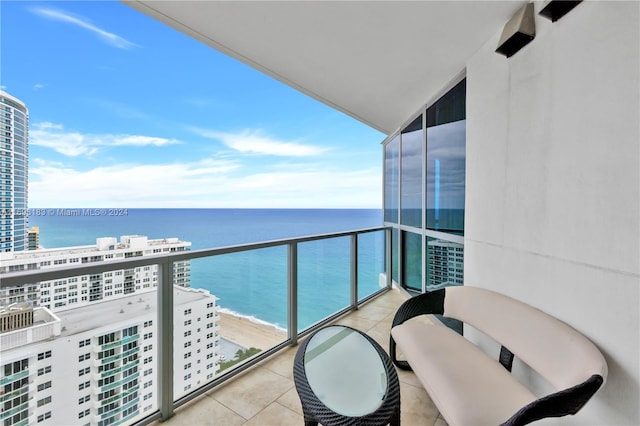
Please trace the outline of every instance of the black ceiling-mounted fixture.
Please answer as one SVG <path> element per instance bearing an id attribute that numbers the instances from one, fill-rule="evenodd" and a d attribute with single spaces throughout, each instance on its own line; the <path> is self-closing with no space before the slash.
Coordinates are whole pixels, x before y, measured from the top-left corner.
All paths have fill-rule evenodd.
<path id="1" fill-rule="evenodd" d="M 553 22 L 557 21 L 579 4 L 582 0 L 573 1 L 569 0 L 548 0 L 543 7 L 539 13 L 539 15 L 549 19 Z"/>
<path id="2" fill-rule="evenodd" d="M 509 58 L 523 47 L 534 39 L 535 35 L 535 25 L 533 3 L 529 3 L 524 6 L 505 24 L 496 52 L 504 55 Z"/>

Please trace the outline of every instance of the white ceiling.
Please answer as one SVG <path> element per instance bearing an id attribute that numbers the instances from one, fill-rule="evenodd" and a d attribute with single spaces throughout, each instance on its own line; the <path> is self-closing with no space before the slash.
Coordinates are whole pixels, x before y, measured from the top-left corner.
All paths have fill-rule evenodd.
<path id="1" fill-rule="evenodd" d="M 387 134 L 394 132 L 414 113 L 464 70 L 466 60 L 494 35 L 500 33 L 504 25 L 525 1 L 221 1 L 123 0 L 129 5 L 329 105 Z"/>

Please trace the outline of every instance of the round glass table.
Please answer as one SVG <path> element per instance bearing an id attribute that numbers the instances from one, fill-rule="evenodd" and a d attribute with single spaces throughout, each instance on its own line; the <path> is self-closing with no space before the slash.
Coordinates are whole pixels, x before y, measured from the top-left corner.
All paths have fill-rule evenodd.
<path id="1" fill-rule="evenodd" d="M 328 326 L 313 333 L 298 349 L 294 362 L 294 380 L 302 405 L 306 425 L 315 425 L 319 422 L 325 426 L 336 425 L 400 425 L 400 397 L 399 384 L 396 372 L 388 356 L 378 343 L 364 333 L 346 326 Z"/>

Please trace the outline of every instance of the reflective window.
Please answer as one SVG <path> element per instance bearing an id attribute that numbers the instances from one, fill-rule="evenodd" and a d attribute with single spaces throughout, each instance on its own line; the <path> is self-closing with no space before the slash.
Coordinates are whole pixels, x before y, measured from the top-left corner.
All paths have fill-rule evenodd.
<path id="1" fill-rule="evenodd" d="M 427 110 L 427 160 L 426 164 L 427 172 L 427 204 L 426 209 L 427 229 L 462 235 L 464 231 L 465 164 L 466 132 L 465 107 L 465 79 Z"/>
<path id="2" fill-rule="evenodd" d="M 422 187 L 423 177 L 422 173 L 423 163 L 423 137 L 422 114 L 401 132 L 401 224 L 416 227 L 422 227 L 422 195 L 423 191 Z"/>
<path id="3" fill-rule="evenodd" d="M 388 222 L 398 223 L 398 196 L 399 174 L 399 151 L 400 137 L 397 136 L 385 145 L 385 181 L 384 202 L 384 220 Z"/>
<path id="4" fill-rule="evenodd" d="M 403 283 L 405 287 L 415 290 L 422 291 L 422 236 L 419 234 L 408 232 L 403 232 L 403 266 L 402 270 L 403 274 Z"/>
<path id="5" fill-rule="evenodd" d="M 462 80 L 452 89 L 425 110 L 397 135 L 389 138 L 384 146 L 384 221 L 392 226 L 392 248 L 390 269 L 393 281 L 408 289 L 422 291 L 423 281 L 429 291 L 446 286 L 463 284 L 463 246 L 459 237 L 464 234 L 465 194 L 466 126 L 466 81 Z"/>

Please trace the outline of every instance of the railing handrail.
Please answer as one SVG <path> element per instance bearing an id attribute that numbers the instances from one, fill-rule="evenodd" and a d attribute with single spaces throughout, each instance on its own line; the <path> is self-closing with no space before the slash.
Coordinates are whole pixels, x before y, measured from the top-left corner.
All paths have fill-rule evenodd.
<path id="1" fill-rule="evenodd" d="M 158 371 L 157 382 L 158 402 L 158 410 L 137 421 L 137 424 L 145 425 L 155 420 L 165 420 L 172 416 L 174 409 L 184 404 L 235 376 L 286 347 L 295 345 L 300 338 L 325 325 L 385 291 L 391 289 L 391 278 L 387 269 L 391 264 L 391 227 L 380 226 L 368 228 L 259 242 L 188 251 L 165 252 L 146 256 L 110 260 L 92 263 L 76 264 L 42 270 L 17 271 L 0 274 L 0 288 L 4 288 L 83 275 L 88 275 L 153 265 L 158 265 L 157 300 L 158 304 L 156 313 L 158 337 L 156 350 Z M 174 265 L 179 262 L 202 258 L 274 247 L 286 247 L 287 281 L 287 338 L 279 344 L 268 349 L 201 385 L 196 389 L 175 400 L 173 383 L 174 375 Z M 350 305 L 301 330 L 298 325 L 298 244 L 308 242 L 349 236 L 350 252 L 349 258 L 350 270 Z M 360 300 L 358 296 L 358 235 L 370 233 L 384 231 L 385 239 L 384 249 L 386 282 L 385 286 Z M 139 371 L 119 381 L 94 388 L 93 393 L 103 392 L 121 385 L 127 380 L 132 380 L 139 377 Z M 138 415 L 139 410 L 120 420 L 124 422 Z"/>
<path id="2" fill-rule="evenodd" d="M 319 240 L 350 236 L 385 230 L 387 226 L 376 227 L 330 233 L 317 234 L 313 235 L 226 246 L 221 247 L 165 253 L 153 254 L 147 256 L 124 259 L 105 260 L 100 262 L 69 265 L 57 268 L 37 269 L 0 273 L 0 288 L 13 287 L 25 284 L 66 278 L 73 276 L 96 274 L 123 269 L 128 269 L 172 262 L 176 262 L 233 253 L 280 246 L 285 246 L 292 243 L 301 243 Z"/>

